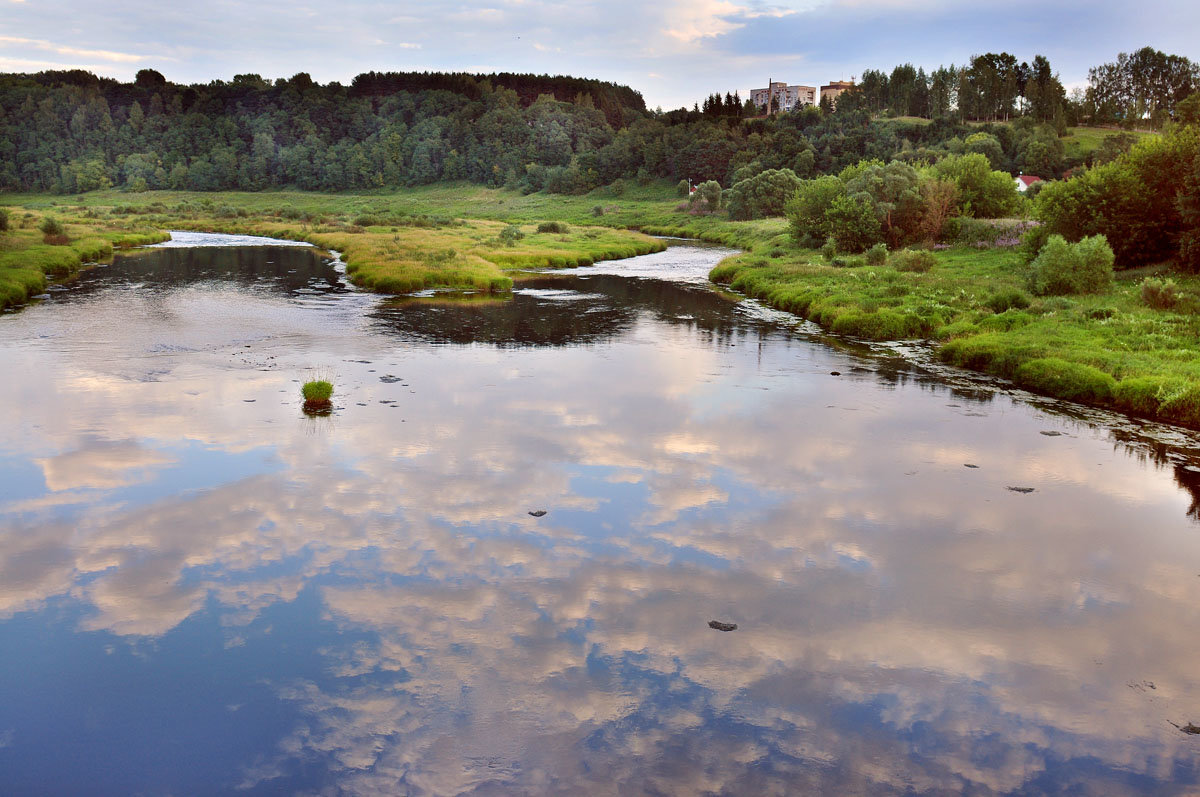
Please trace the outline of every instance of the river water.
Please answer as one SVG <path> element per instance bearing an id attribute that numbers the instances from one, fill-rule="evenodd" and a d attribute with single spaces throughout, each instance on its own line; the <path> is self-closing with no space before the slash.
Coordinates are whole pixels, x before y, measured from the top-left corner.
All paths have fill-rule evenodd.
<path id="1" fill-rule="evenodd" d="M 1113 416 L 1064 412 L 1062 406 L 822 337 L 806 324 L 711 290 L 703 276 L 727 251 L 698 246 L 521 281 L 511 301 L 434 294 L 394 300 L 349 289 L 338 264 L 305 247 L 172 247 L 121 256 L 0 320 L 0 362 L 6 388 L 0 443 L 0 790 L 7 794 L 435 794 L 474 793 L 671 794 L 1196 794 L 1200 738 L 1176 728 L 1200 721 L 1200 476 L 1189 435 L 1165 436 Z M 304 416 L 298 386 L 315 375 L 336 383 L 332 416 Z"/>

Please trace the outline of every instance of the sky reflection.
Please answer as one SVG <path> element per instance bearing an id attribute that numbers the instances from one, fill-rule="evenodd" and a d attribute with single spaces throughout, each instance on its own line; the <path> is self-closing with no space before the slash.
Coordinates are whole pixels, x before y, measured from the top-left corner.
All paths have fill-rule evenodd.
<path id="1" fill-rule="evenodd" d="M 228 277 L 164 290 L 172 314 L 130 313 L 124 283 L 153 265 L 132 264 L 0 323 L 0 356 L 15 380 L 0 458 L 21 488 L 0 495 L 0 765 L 16 791 L 339 791 L 351 794 L 495 792 L 828 793 L 1188 793 L 1196 788 L 1196 740 L 1171 727 L 1200 717 L 1194 653 L 1200 541 L 1172 469 L 1115 444 L 1106 430 L 1042 412 L 1000 393 L 971 394 L 897 365 L 832 350 L 701 289 L 609 277 L 555 278 L 501 306 L 429 309 L 352 293 L 314 299 L 281 282 L 235 291 Z M 334 417 L 312 420 L 299 413 L 298 382 L 319 369 L 339 386 Z M 327 265 L 312 254 L 296 279 L 329 282 Z M 469 319 L 484 343 L 446 343 Z M 739 623 L 735 633 L 710 630 L 712 618 Z"/>

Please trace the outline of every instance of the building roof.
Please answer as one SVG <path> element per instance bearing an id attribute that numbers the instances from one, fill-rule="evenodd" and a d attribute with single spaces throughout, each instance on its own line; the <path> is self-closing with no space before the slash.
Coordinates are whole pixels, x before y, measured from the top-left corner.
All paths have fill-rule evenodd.
<path id="1" fill-rule="evenodd" d="M 1027 187 L 1034 183 L 1043 181 L 1041 177 L 1030 175 L 1021 175 L 1016 178 Z"/>

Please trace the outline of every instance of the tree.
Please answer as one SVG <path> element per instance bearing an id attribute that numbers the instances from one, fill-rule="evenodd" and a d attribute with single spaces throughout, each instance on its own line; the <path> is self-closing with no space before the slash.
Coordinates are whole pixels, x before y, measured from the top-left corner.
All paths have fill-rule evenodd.
<path id="1" fill-rule="evenodd" d="M 786 203 L 798 192 L 802 181 L 790 169 L 762 171 L 731 186 L 725 194 L 724 200 L 731 218 L 740 220 L 783 215 Z"/>
<path id="2" fill-rule="evenodd" d="M 940 161 L 932 169 L 936 176 L 953 182 L 960 192 L 963 214 L 979 218 L 998 218 L 1008 216 L 1017 206 L 1018 196 L 1014 179 L 1006 173 L 992 170 L 986 157 L 977 152 L 964 155 L 952 155 Z"/>
<path id="3" fill-rule="evenodd" d="M 853 253 L 862 252 L 881 241 L 881 229 L 875 211 L 867 200 L 859 196 L 842 195 L 835 198 L 825 213 L 826 222 L 829 235 L 836 243 L 838 250 Z"/>
<path id="4" fill-rule="evenodd" d="M 830 234 L 826 212 L 836 198 L 844 196 L 846 192 L 844 183 L 837 176 L 826 176 L 814 179 L 802 181 L 798 191 L 785 205 L 785 213 L 793 236 L 798 242 L 811 244 L 825 240 Z"/>

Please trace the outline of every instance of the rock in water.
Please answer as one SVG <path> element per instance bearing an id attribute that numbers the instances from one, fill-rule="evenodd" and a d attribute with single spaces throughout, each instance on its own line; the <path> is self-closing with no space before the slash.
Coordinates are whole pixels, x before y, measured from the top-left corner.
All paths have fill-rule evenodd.
<path id="1" fill-rule="evenodd" d="M 1034 492 L 1036 488 L 1030 487 L 1008 486 L 1007 489 L 1014 492 L 1026 494 Z"/>
<path id="2" fill-rule="evenodd" d="M 736 630 L 738 627 L 736 623 L 726 623 L 716 620 L 711 620 L 708 624 L 709 627 L 716 630 L 727 632 Z"/>
<path id="3" fill-rule="evenodd" d="M 535 510 L 533 511 L 529 511 L 528 514 L 534 517 L 539 518 L 547 514 L 547 510 Z"/>

